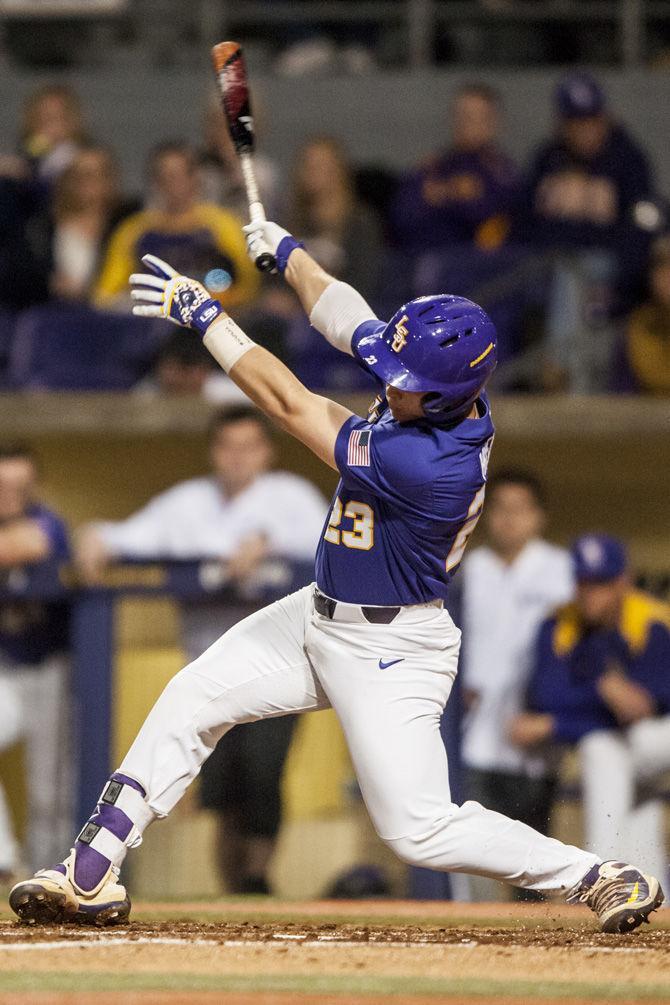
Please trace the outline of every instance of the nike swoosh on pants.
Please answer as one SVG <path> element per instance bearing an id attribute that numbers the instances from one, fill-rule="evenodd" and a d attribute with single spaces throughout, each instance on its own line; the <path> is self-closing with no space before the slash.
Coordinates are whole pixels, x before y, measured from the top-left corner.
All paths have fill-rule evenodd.
<path id="1" fill-rule="evenodd" d="M 385 670 L 391 666 L 404 660 L 404 658 L 400 658 L 386 662 L 383 662 L 380 658 L 379 663 L 379 669 Z"/>

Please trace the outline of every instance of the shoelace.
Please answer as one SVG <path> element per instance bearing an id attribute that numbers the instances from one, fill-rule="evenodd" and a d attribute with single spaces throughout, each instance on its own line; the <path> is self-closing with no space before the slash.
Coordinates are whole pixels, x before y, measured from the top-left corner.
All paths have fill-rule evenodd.
<path id="1" fill-rule="evenodd" d="M 623 892 L 633 888 L 630 883 L 622 882 L 618 877 L 601 877 L 579 897 L 579 901 L 587 903 L 597 914 L 603 913 L 619 903 Z"/>

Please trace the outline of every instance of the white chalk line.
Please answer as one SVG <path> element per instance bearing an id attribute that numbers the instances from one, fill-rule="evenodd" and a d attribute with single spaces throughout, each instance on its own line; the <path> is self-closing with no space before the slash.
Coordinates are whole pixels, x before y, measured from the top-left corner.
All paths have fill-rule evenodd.
<path id="1" fill-rule="evenodd" d="M 146 944 L 169 945 L 207 945 L 214 946 L 222 944 L 215 940 L 205 939 L 186 939 L 163 937 L 116 938 L 112 937 L 95 938 L 86 939 L 63 940 L 44 942 L 33 941 L 25 943 L 14 943 L 0 944 L 0 951 L 61 950 L 69 948 L 89 948 Z"/>
<path id="2" fill-rule="evenodd" d="M 440 946 L 445 949 L 500 948 L 514 948 L 513 944 L 482 943 L 472 940 L 457 943 L 419 942 L 382 942 L 341 940 L 334 936 L 320 936 L 315 939 L 300 935 L 278 934 L 270 940 L 259 941 L 245 940 L 228 940 L 220 941 L 213 939 L 140 936 L 136 938 L 116 937 L 92 937 L 88 939 L 61 940 L 50 942 L 23 942 L 0 944 L 0 952 L 47 951 L 74 948 L 109 948 L 114 946 L 161 945 L 205 946 L 233 948 L 250 947 L 256 949 L 287 940 L 295 941 L 313 948 L 318 947 L 331 948 L 340 946 L 345 948 L 381 946 L 392 949 L 412 949 L 418 947 L 433 947 Z M 588 955 L 602 954 L 636 954 L 654 952 L 654 948 L 636 947 L 611 947 L 570 947 Z M 568 948 L 563 946 L 552 947 L 536 947 L 537 948 Z"/>

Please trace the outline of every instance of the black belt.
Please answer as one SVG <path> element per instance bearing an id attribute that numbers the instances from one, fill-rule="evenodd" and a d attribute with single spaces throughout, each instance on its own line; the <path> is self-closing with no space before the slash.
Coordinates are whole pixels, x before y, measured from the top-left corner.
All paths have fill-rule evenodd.
<path id="1" fill-rule="evenodd" d="M 374 624 L 390 624 L 401 611 L 401 606 L 361 606 L 360 610 L 367 621 Z M 338 605 L 337 601 L 323 594 L 318 590 L 314 590 L 314 606 L 317 613 L 332 620 Z"/>

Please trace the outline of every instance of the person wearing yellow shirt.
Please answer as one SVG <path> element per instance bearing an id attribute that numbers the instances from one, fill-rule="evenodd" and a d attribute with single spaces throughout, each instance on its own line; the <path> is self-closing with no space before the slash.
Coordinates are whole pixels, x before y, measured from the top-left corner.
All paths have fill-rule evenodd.
<path id="1" fill-rule="evenodd" d="M 127 276 L 138 268 L 142 256 L 148 253 L 176 262 L 175 267 L 185 274 L 194 275 L 229 309 L 246 305 L 255 295 L 259 285 L 258 274 L 247 256 L 245 241 L 240 222 L 234 214 L 214 204 L 199 201 L 198 167 L 194 151 L 187 144 L 171 143 L 156 147 L 149 158 L 149 175 L 151 183 L 151 198 L 146 208 L 125 219 L 112 234 L 94 293 L 95 302 L 101 308 L 117 308 L 127 306 Z"/>

